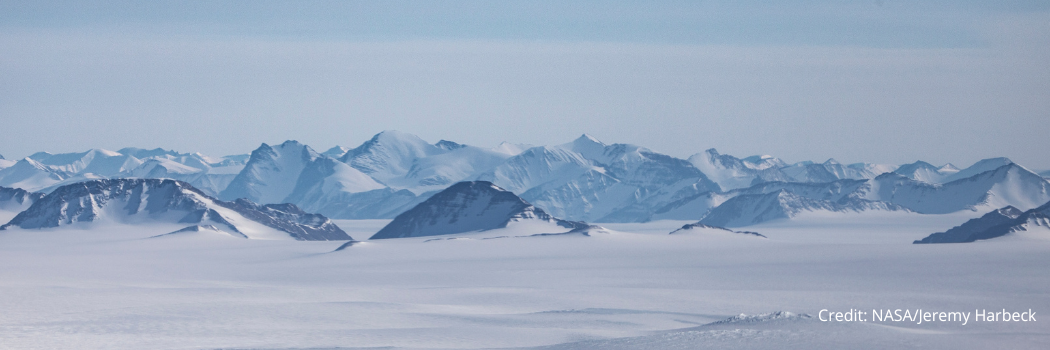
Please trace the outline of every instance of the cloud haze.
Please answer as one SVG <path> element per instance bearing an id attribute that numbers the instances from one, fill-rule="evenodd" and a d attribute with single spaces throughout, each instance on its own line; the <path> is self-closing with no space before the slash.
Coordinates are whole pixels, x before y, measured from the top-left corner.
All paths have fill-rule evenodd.
<path id="1" fill-rule="evenodd" d="M 697 11 L 699 19 L 660 9 L 638 14 L 638 23 L 584 18 L 578 32 L 571 31 L 572 11 L 545 15 L 556 24 L 547 30 L 512 15 L 505 33 L 485 33 L 506 9 L 489 9 L 463 18 L 488 18 L 455 28 L 453 11 L 438 11 L 438 18 L 401 31 L 380 26 L 374 33 L 334 21 L 301 26 L 310 13 L 274 19 L 270 32 L 261 29 L 266 17 L 249 13 L 229 26 L 219 19 L 154 18 L 132 13 L 140 22 L 102 18 L 88 24 L 61 18 L 33 19 L 29 10 L 21 22 L 0 26 L 0 154 L 13 158 L 36 151 L 67 152 L 91 148 L 160 147 L 218 155 L 247 152 L 261 143 L 296 139 L 320 149 L 335 145 L 356 146 L 380 130 L 395 129 L 416 134 L 431 142 L 444 139 L 483 146 L 505 141 L 541 144 L 564 143 L 585 132 L 605 141 L 635 143 L 681 157 L 712 147 L 733 155 L 772 154 L 790 161 L 832 158 L 845 162 L 861 161 L 903 163 L 921 159 L 964 166 L 984 157 L 1006 156 L 1033 168 L 1050 168 L 1050 159 L 1043 154 L 1050 140 L 1038 126 L 1050 113 L 1050 17 L 1043 9 L 994 11 L 979 8 L 936 12 L 910 8 L 871 22 L 901 31 L 881 34 L 845 26 L 857 39 L 819 31 L 816 25 L 776 26 L 775 7 L 755 10 L 771 21 L 770 28 L 723 28 L 703 20 L 743 10 Z M 850 19 L 870 17 L 871 12 L 811 5 L 791 9 L 806 18 L 827 18 L 832 33 Z M 722 28 L 722 35 L 675 32 L 693 21 L 701 28 Z M 622 23 L 609 33 L 593 23 Z M 622 19 L 622 11 L 610 6 L 602 12 Z M 396 24 L 405 16 L 386 14 Z"/>

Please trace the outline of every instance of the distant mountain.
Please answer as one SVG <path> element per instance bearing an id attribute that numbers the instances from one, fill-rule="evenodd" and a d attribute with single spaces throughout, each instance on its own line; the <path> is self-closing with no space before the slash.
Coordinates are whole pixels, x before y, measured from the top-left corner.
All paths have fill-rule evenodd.
<path id="1" fill-rule="evenodd" d="M 0 228 L 17 227 L 25 229 L 33 229 L 102 222 L 137 225 L 163 224 L 183 224 L 212 225 L 224 231 L 236 233 L 255 239 L 338 240 L 352 239 L 324 216 L 306 213 L 291 204 L 261 206 L 246 200 L 231 202 L 220 201 L 206 195 L 187 183 L 174 180 L 146 179 L 101 179 L 63 186 L 40 199 Z"/>
<path id="2" fill-rule="evenodd" d="M 408 173 L 417 159 L 448 152 L 447 150 L 428 143 L 414 135 L 392 130 L 381 132 L 358 147 L 350 150 L 339 160 L 385 184 L 393 183 Z"/>
<path id="3" fill-rule="evenodd" d="M 781 204 L 770 207 L 759 205 L 754 201 L 760 198 L 769 200 L 762 205 L 772 205 L 771 197 L 759 196 L 783 190 L 795 196 L 829 203 L 820 204 L 805 202 L 804 206 L 812 205 L 833 211 L 850 210 L 880 210 L 881 204 L 873 207 L 866 202 L 879 202 L 893 205 L 886 207 L 891 210 L 897 206 L 920 213 L 929 214 L 942 214 L 965 210 L 988 210 L 1008 205 L 1029 209 L 1050 200 L 1050 182 L 1015 164 L 1011 164 L 963 179 L 944 184 L 936 184 L 911 179 L 897 173 L 886 173 L 870 180 L 840 180 L 824 183 L 767 182 L 744 188 L 721 193 L 703 193 L 673 201 L 655 210 L 649 220 L 661 220 L 665 219 L 688 220 L 714 215 L 722 220 L 731 220 L 736 226 L 750 221 L 760 222 L 768 219 L 754 210 L 774 210 L 764 215 L 777 218 L 790 217 L 792 210 L 770 209 Z M 739 222 L 727 217 L 734 215 L 751 218 Z M 750 195 L 747 199 L 731 200 L 742 195 Z M 713 211 L 719 206 L 727 206 L 720 209 L 718 215 Z M 724 221 L 715 221 L 715 225 L 721 226 Z M 753 205 L 744 205 L 745 201 Z"/>
<path id="4" fill-rule="evenodd" d="M 1040 172 L 1039 175 L 1045 178 L 1046 178 L 1050 179 L 1050 170 L 1048 170 L 1046 171 Z"/>
<path id="5" fill-rule="evenodd" d="M 350 149 L 346 147 L 339 146 L 335 146 L 320 154 L 333 158 L 338 159 L 345 155 Z"/>
<path id="6" fill-rule="evenodd" d="M 1009 206 L 1013 206 L 1023 210 L 1031 209 L 1050 200 L 1050 182 L 1018 165 L 1011 163 L 1000 167 L 965 178 L 942 184 L 932 184 L 911 179 L 895 173 L 883 174 L 869 182 L 869 186 L 861 190 L 855 197 L 893 203 L 917 212 L 927 214 L 940 214 L 966 210 L 980 211 Z"/>
<path id="7" fill-rule="evenodd" d="M 535 147 L 510 158 L 490 171 L 481 175 L 477 179 L 490 181 L 515 193 L 520 193 L 521 197 L 555 215 L 573 220 L 615 222 L 630 222 L 649 217 L 652 210 L 667 202 L 693 194 L 719 190 L 718 186 L 687 161 L 656 153 L 641 147 L 625 144 L 607 145 L 586 134 L 570 143 L 554 146 Z"/>
<path id="8" fill-rule="evenodd" d="M 929 163 L 922 161 L 917 161 L 913 163 L 903 165 L 894 171 L 896 173 L 913 180 L 930 183 L 943 183 L 944 179 L 959 172 L 959 169 L 949 163 L 941 167 L 937 167 Z"/>
<path id="9" fill-rule="evenodd" d="M 502 142 L 491 150 L 511 156 L 517 155 L 521 153 L 525 150 L 534 147 L 533 145 L 523 144 L 514 144 L 507 142 Z"/>
<path id="10" fill-rule="evenodd" d="M 786 191 L 799 196 L 821 201 L 844 202 L 859 196 L 858 192 L 867 187 L 867 180 L 851 180 L 847 179 L 824 183 L 772 182 L 762 182 L 747 188 L 734 190 L 721 193 L 702 193 L 677 200 L 657 209 L 649 220 L 698 220 L 706 215 L 709 211 L 731 199 L 743 195 L 759 195 L 782 191 Z"/>
<path id="11" fill-rule="evenodd" d="M 965 243 L 1005 236 L 1012 233 L 1029 232 L 1038 232 L 1050 239 L 1050 201 L 1048 203 L 1024 212 L 1011 206 L 1004 207 L 990 212 L 978 218 L 972 219 L 961 225 L 943 232 L 934 233 L 920 240 L 913 241 L 915 244 L 938 243 Z"/>
<path id="12" fill-rule="evenodd" d="M 689 157 L 688 161 L 700 170 L 713 181 L 717 183 L 722 190 L 729 190 L 749 187 L 756 183 L 770 181 L 786 181 L 791 180 L 778 169 L 787 165 L 781 160 L 771 156 L 755 156 L 741 159 L 728 155 L 719 154 L 717 150 L 712 148 L 703 153 L 699 153 Z"/>
<path id="13" fill-rule="evenodd" d="M 263 144 L 253 152 L 244 168 L 219 196 L 223 199 L 230 200 L 243 197 L 254 202 L 273 204 L 282 203 L 293 203 L 307 210 L 342 219 L 360 219 L 391 218 L 401 211 L 390 213 L 417 199 L 414 194 L 391 191 L 371 177 L 345 163 L 317 153 L 307 146 L 295 141 L 287 141 L 275 147 Z"/>
<path id="14" fill-rule="evenodd" d="M 296 186 L 300 175 L 309 163 L 321 156 L 311 148 L 296 141 L 287 141 L 279 145 L 271 146 L 264 143 L 252 153 L 244 168 L 219 195 L 219 199 L 230 200 L 243 198 L 260 203 L 283 203 L 286 197 L 290 195 Z"/>
<path id="15" fill-rule="evenodd" d="M 736 234 L 765 238 L 765 236 L 755 232 L 747 231 L 735 231 L 722 227 L 705 225 L 698 222 L 698 223 L 687 224 L 678 229 L 674 230 L 669 234 L 702 234 L 713 235 Z"/>
<path id="16" fill-rule="evenodd" d="M 53 154 L 42 152 L 18 161 L 0 160 L 0 185 L 45 193 L 65 185 L 107 178 L 168 178 L 187 182 L 205 193 L 228 201 L 244 197 L 254 202 L 270 204 L 291 203 L 303 209 L 339 219 L 390 219 L 460 181 L 489 181 L 517 195 L 555 217 L 592 222 L 640 222 L 667 219 L 698 221 L 716 208 L 741 195 L 764 195 L 782 190 L 804 199 L 832 202 L 818 205 L 827 208 L 871 202 L 884 202 L 929 215 L 965 210 L 984 211 L 1011 205 L 1024 211 L 1047 201 L 1047 173 L 1037 175 L 1005 158 L 986 159 L 961 170 L 950 164 L 938 167 L 921 161 L 900 166 L 863 163 L 845 165 L 831 159 L 819 164 L 807 161 L 790 164 L 768 155 L 737 158 L 711 149 L 682 160 L 631 144 L 606 144 L 586 134 L 566 144 L 532 147 L 505 142 L 494 148 L 482 148 L 444 140 L 432 144 L 413 135 L 396 131 L 383 131 L 354 149 L 336 146 L 321 154 L 295 140 L 272 146 L 264 144 L 250 154 L 216 158 L 162 149 L 124 148 L 117 152 L 98 149 L 77 153 Z"/>
<path id="17" fill-rule="evenodd" d="M 884 173 L 894 171 L 897 166 L 866 163 L 860 163 L 844 165 L 832 159 L 829 159 L 823 163 L 802 162 L 783 167 L 779 169 L 782 172 L 793 182 L 820 183 L 846 179 L 872 179 Z"/>
<path id="18" fill-rule="evenodd" d="M 380 218 L 369 216 L 362 216 L 360 211 L 379 213 L 392 206 L 398 208 L 415 199 L 415 195 L 410 193 L 403 198 L 364 173 L 332 158 L 320 156 L 307 163 L 298 174 L 295 186 L 287 196 L 278 202 L 294 203 L 310 211 L 341 219 Z M 398 213 L 382 213 L 388 215 L 383 217 L 392 217 Z"/>
<path id="19" fill-rule="evenodd" d="M 557 219 L 510 192 L 486 181 L 458 182 L 400 215 L 369 239 L 383 239 L 442 235 L 489 230 L 506 227 L 510 224 L 528 221 L 556 224 L 567 231 L 586 224 Z"/>
<path id="20" fill-rule="evenodd" d="M 4 169 L 0 170 L 0 186 L 7 187 L 24 189 L 30 191 L 38 191 L 75 176 L 75 174 L 53 168 L 39 162 L 31 158 L 25 158 Z"/>
<path id="21" fill-rule="evenodd" d="M 44 194 L 29 192 L 19 188 L 14 188 L 0 187 L 0 210 L 14 212 L 20 212 L 30 207 L 33 203 L 41 198 Z"/>
<path id="22" fill-rule="evenodd" d="M 94 174 L 105 177 L 113 176 L 138 166 L 143 162 L 135 157 L 103 149 L 94 149 L 79 153 L 52 154 L 45 152 L 39 152 L 28 157 L 54 169 L 73 174 Z"/>
<path id="23" fill-rule="evenodd" d="M 740 195 L 728 200 L 712 210 L 700 220 L 701 224 L 714 226 L 729 227 L 742 227 L 773 220 L 793 218 L 802 213 L 819 211 L 830 212 L 896 211 L 907 210 L 900 206 L 890 203 L 860 199 L 846 196 L 835 201 L 818 199 L 801 196 L 785 189 L 781 189 L 776 191 L 763 194 L 750 194 Z"/>

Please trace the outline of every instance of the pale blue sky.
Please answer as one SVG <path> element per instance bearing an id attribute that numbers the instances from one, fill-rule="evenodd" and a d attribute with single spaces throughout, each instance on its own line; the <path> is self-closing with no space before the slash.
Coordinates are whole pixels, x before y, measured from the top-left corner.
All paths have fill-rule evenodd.
<path id="1" fill-rule="evenodd" d="M 555 145 L 587 132 L 607 142 L 635 143 L 681 157 L 713 147 L 733 155 L 771 154 L 789 161 L 836 159 L 845 162 L 905 163 L 918 159 L 964 166 L 984 157 L 1007 156 L 1031 168 L 1050 169 L 1050 138 L 1043 127 L 1050 113 L 1050 3 L 1043 2 L 882 1 L 719 2 L 715 1 L 646 2 L 566 1 L 264 2 L 259 1 L 51 3 L 0 1 L 0 153 L 12 159 L 37 151 L 70 152 L 91 148 L 158 147 L 217 155 L 249 152 L 261 143 L 296 139 L 322 150 L 333 145 L 356 146 L 381 129 L 398 129 L 434 142 L 443 139 L 490 147 L 504 141 Z"/>

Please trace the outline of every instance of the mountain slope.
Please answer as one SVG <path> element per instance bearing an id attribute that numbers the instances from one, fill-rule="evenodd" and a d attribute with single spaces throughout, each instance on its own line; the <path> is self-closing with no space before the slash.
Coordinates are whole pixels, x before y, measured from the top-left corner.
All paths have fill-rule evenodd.
<path id="1" fill-rule="evenodd" d="M 173 180 L 147 179 L 103 179 L 63 186 L 37 201 L 1 228 L 16 227 L 32 229 L 77 225 L 89 225 L 100 222 L 135 225 L 165 224 L 188 224 L 211 225 L 255 239 L 338 240 L 352 239 L 324 216 L 306 213 L 291 204 L 261 206 L 246 200 L 231 202 L 220 201 L 208 196 L 184 182 Z"/>
<path id="2" fill-rule="evenodd" d="M 934 233 L 920 240 L 913 241 L 916 244 L 941 243 L 965 243 L 996 238 L 1012 234 L 1031 233 L 1039 235 L 1045 239 L 1050 239 L 1050 202 L 1043 205 L 1024 212 L 1009 206 L 992 211 L 978 218 L 972 219 L 962 224 L 944 232 Z"/>
<path id="3" fill-rule="evenodd" d="M 417 159 L 448 152 L 446 150 L 430 144 L 414 135 L 397 131 L 390 130 L 381 132 L 358 147 L 347 151 L 339 160 L 357 169 L 384 184 L 395 182 L 409 172 Z"/>
<path id="4" fill-rule="evenodd" d="M 23 211 L 31 206 L 31 204 L 43 197 L 43 194 L 31 192 L 18 188 L 14 188 L 0 187 L 0 210 L 14 212 L 19 212 Z"/>
<path id="5" fill-rule="evenodd" d="M 779 219 L 788 219 L 796 216 L 803 212 L 823 211 L 828 212 L 858 212 L 874 210 L 883 211 L 897 211 L 906 209 L 894 204 L 847 197 L 843 197 L 837 201 L 826 200 L 804 197 L 784 189 L 763 194 L 747 194 L 737 196 L 723 203 L 709 212 L 699 223 L 706 225 L 728 227 L 741 227 Z"/>
<path id="6" fill-rule="evenodd" d="M 38 191 L 61 182 L 74 176 L 74 174 L 65 171 L 54 169 L 37 161 L 27 157 L 0 171 L 0 186 L 15 188 L 20 188 L 29 191 Z"/>
<path id="7" fill-rule="evenodd" d="M 438 193 L 411 209 L 399 215 L 390 223 L 369 239 L 381 239 L 443 235 L 488 230 L 507 227 L 508 224 L 526 221 L 548 222 L 569 229 L 576 228 L 579 224 L 554 218 L 510 192 L 485 181 L 474 181 L 457 183 Z"/>
<path id="8" fill-rule="evenodd" d="M 687 161 L 653 152 L 641 147 L 625 144 L 606 145 L 586 134 L 571 142 L 555 146 L 546 146 L 529 149 L 509 159 L 492 170 L 479 176 L 479 180 L 487 180 L 522 196 L 526 200 L 542 208 L 553 215 L 573 220 L 623 222 L 638 221 L 649 217 L 654 209 L 671 200 L 701 192 L 720 190 L 718 186 Z"/>
<path id="9" fill-rule="evenodd" d="M 321 156 L 309 147 L 295 141 L 287 141 L 279 145 L 272 147 L 264 143 L 252 153 L 244 168 L 220 194 L 219 198 L 226 200 L 245 198 L 257 203 L 282 203 L 294 190 L 300 175 L 307 164 Z"/>

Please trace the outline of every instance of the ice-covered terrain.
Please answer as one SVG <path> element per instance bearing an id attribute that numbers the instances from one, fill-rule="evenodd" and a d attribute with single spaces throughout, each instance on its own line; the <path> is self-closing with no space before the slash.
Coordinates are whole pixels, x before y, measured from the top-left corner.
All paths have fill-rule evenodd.
<path id="1" fill-rule="evenodd" d="M 1050 309 L 1049 241 L 1027 237 L 945 245 L 913 245 L 910 241 L 947 229 L 981 214 L 969 212 L 942 215 L 875 211 L 867 212 L 806 212 L 790 221 L 772 221 L 748 227 L 768 239 L 742 234 L 669 234 L 687 221 L 611 224 L 603 234 L 517 237 L 532 231 L 510 227 L 477 239 L 432 239 L 428 237 L 365 241 L 334 253 L 341 242 L 248 240 L 207 233 L 208 228 L 168 235 L 170 227 L 112 225 L 94 228 L 10 229 L 0 232 L 0 345 L 18 349 L 76 348 L 81 349 L 280 349 L 382 347 L 423 349 L 506 348 L 578 349 L 825 348 L 1040 349 L 1050 340 L 1050 328 L 1044 320 L 1029 322 L 955 322 L 821 322 L 821 310 L 837 311 L 885 309 L 974 312 L 978 309 L 1043 312 Z M 388 220 L 336 221 L 350 234 L 363 238 L 379 230 Z"/>
<path id="2" fill-rule="evenodd" d="M 631 144 L 608 144 L 586 134 L 565 144 L 533 147 L 505 142 L 491 149 L 442 140 L 431 144 L 412 134 L 390 130 L 378 134 L 354 148 L 335 146 L 320 154 L 307 145 L 291 140 L 272 146 L 264 143 L 249 155 L 215 158 L 196 153 L 182 153 L 161 149 L 124 148 L 116 152 L 101 149 L 59 154 L 40 152 L 18 161 L 0 160 L 0 186 L 46 193 L 64 185 L 103 178 L 169 178 L 188 182 L 205 193 L 228 201 L 243 198 L 265 204 L 292 203 L 307 211 L 341 219 L 391 219 L 451 185 L 463 181 L 489 181 L 516 194 L 550 214 L 569 220 L 605 222 L 642 222 L 654 220 L 711 220 L 717 224 L 749 225 L 771 219 L 792 219 L 797 212 L 817 210 L 843 211 L 908 210 L 929 214 L 944 214 L 963 210 L 985 212 L 1008 205 L 1027 210 L 1050 200 L 1050 180 L 1006 158 L 987 158 L 961 170 L 949 163 L 938 167 L 922 161 L 899 166 L 869 163 L 842 164 L 831 158 L 821 163 L 806 161 L 789 164 L 769 154 L 739 158 L 710 149 L 684 160 Z M 771 193 L 783 191 L 789 199 L 774 205 Z"/>

